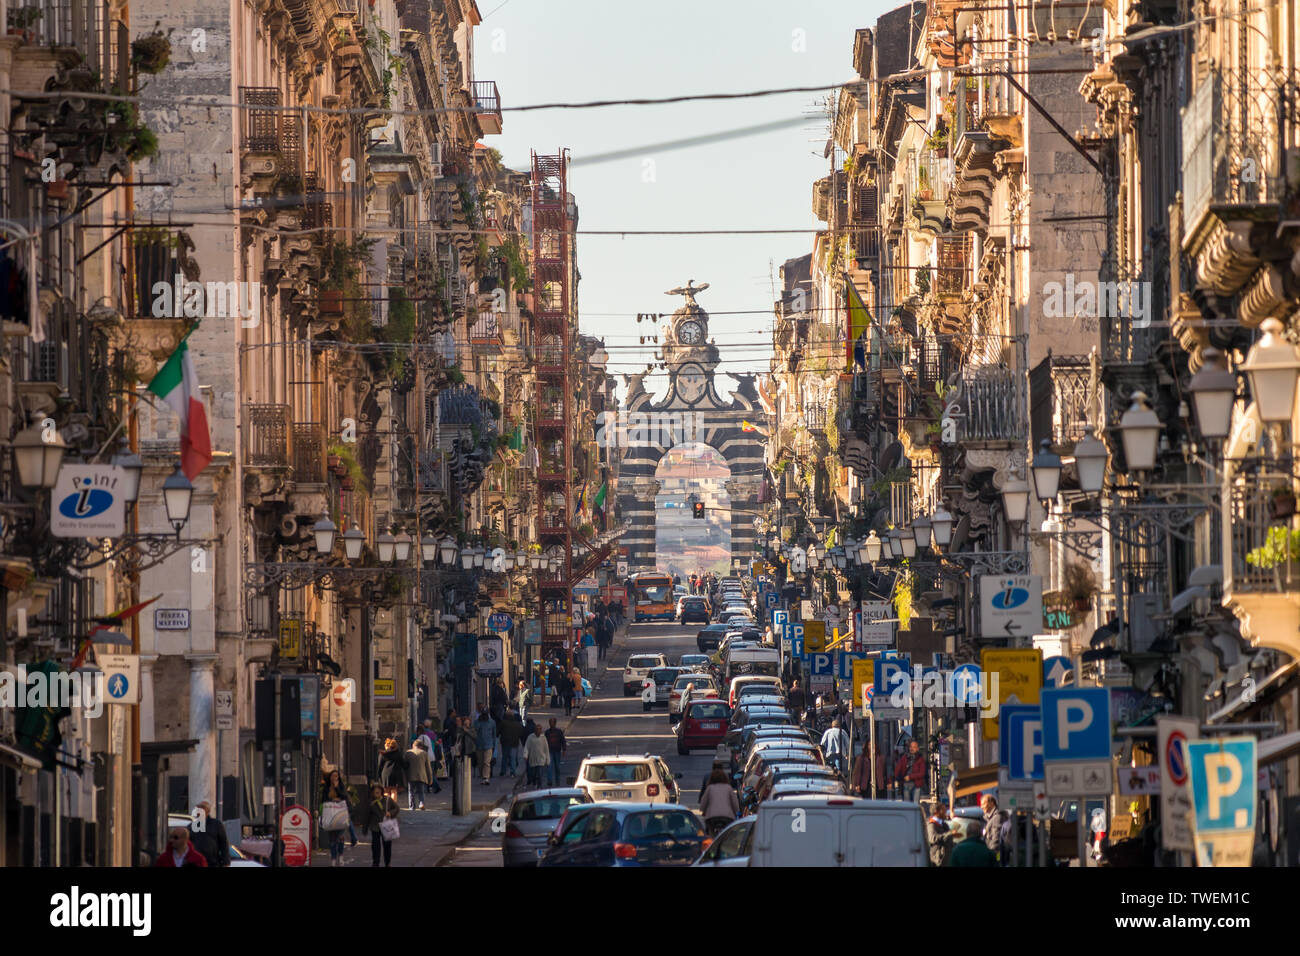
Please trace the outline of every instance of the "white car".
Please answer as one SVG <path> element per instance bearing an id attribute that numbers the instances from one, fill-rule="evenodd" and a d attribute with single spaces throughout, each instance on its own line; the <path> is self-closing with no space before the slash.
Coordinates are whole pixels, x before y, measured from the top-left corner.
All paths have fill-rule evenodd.
<path id="1" fill-rule="evenodd" d="M 595 802 L 624 802 L 677 803 L 680 798 L 676 778 L 661 757 L 645 754 L 640 756 L 626 755 L 586 757 L 581 763 L 575 783 L 576 788 L 584 792 Z"/>
<path id="2" fill-rule="evenodd" d="M 647 654 L 631 654 L 624 669 L 623 682 L 623 692 L 625 697 L 641 693 L 643 689 L 645 680 L 651 671 L 655 669 L 668 666 L 667 656 L 661 653 Z"/>
<path id="3" fill-rule="evenodd" d="M 699 672 L 679 674 L 670 692 L 668 703 L 669 724 L 675 724 L 680 718 L 686 699 L 686 689 L 688 685 L 694 685 L 691 695 L 692 699 L 707 698 L 718 698 L 719 692 L 716 681 L 711 675 Z"/>

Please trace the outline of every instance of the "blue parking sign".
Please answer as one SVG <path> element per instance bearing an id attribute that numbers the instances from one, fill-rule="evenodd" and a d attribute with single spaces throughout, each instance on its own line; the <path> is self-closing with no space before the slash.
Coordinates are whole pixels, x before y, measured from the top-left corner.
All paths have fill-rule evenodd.
<path id="1" fill-rule="evenodd" d="M 1043 689 L 1040 700 L 1043 726 L 1043 748 L 1045 761 L 1069 761 L 1110 760 L 1112 748 L 1109 715 L 1109 689 L 1094 687 Z"/>
<path id="2" fill-rule="evenodd" d="M 896 688 L 901 685 L 906 696 L 910 698 L 911 694 L 910 684 L 911 666 L 910 657 L 899 656 L 892 658 L 880 658 L 874 669 L 874 694 L 882 700 L 890 698 Z"/>
<path id="3" fill-rule="evenodd" d="M 771 619 L 774 632 L 778 634 L 783 638 L 785 637 L 784 628 L 788 622 L 788 611 L 782 610 L 774 610 L 771 615 Z"/>
<path id="4" fill-rule="evenodd" d="M 1256 740 L 1250 736 L 1213 740 L 1191 741 L 1186 744 L 1189 761 L 1189 774 L 1196 830 L 1203 833 L 1215 831 L 1253 830 L 1255 825 L 1257 779 L 1256 764 Z"/>
<path id="5" fill-rule="evenodd" d="M 835 659 L 833 654 L 821 652 L 808 654 L 810 676 L 831 676 L 834 672 Z"/>
<path id="6" fill-rule="evenodd" d="M 1042 724 L 1040 707 L 1032 705 L 1013 705 L 1002 707 L 999 714 L 1000 731 L 999 738 L 1000 762 L 1008 767 L 1008 780 L 1042 780 L 1044 776 Z"/>
<path id="7" fill-rule="evenodd" d="M 840 679 L 847 680 L 852 680 L 853 660 L 865 660 L 868 656 L 866 652 L 851 652 L 843 651 L 837 653 L 837 675 Z"/>

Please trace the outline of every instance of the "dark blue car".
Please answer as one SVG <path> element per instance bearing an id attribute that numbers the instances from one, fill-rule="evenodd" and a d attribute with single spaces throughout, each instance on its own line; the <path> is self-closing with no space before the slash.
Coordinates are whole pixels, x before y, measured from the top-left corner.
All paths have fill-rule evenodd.
<path id="1" fill-rule="evenodd" d="M 707 834 L 700 818 L 691 810 L 676 804 L 622 803 L 597 803 L 569 808 L 551 840 L 551 844 L 539 862 L 538 866 L 571 866 L 594 867 L 625 866 L 688 866 L 695 861 L 708 844 Z"/>

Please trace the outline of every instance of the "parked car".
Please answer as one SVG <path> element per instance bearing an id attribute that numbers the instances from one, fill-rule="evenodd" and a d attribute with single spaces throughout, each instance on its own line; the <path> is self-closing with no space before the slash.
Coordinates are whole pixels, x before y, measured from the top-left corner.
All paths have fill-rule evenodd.
<path id="1" fill-rule="evenodd" d="M 758 782 L 773 765 L 783 766 L 804 765 L 824 767 L 820 751 L 796 747 L 786 748 L 773 746 L 752 751 L 750 757 L 741 772 L 740 788 L 756 787 Z"/>
<path id="2" fill-rule="evenodd" d="M 709 844 L 703 822 L 692 810 L 676 804 L 629 804 L 597 804 L 587 811 L 565 821 L 552 837 L 550 846 L 539 862 L 539 866 L 625 867 L 630 866 L 689 866 Z"/>
<path id="3" fill-rule="evenodd" d="M 652 669 L 667 666 L 667 657 L 661 653 L 654 654 L 634 654 L 629 657 L 624 670 L 623 683 L 623 692 L 625 697 L 640 693 L 643 688 L 645 678 Z"/>
<path id="4" fill-rule="evenodd" d="M 717 650 L 726 633 L 730 629 L 724 624 L 715 623 L 709 624 L 698 632 L 696 637 L 697 649 L 704 655 Z"/>
<path id="5" fill-rule="evenodd" d="M 929 865 L 922 811 L 919 805 L 897 801 L 868 800 L 844 796 L 794 796 L 763 802 L 758 809 L 751 838 L 749 867 L 793 866 L 818 867 L 854 866 L 889 866 L 922 867 Z M 791 827 L 797 810 L 800 827 Z"/>
<path id="6" fill-rule="evenodd" d="M 706 671 L 709 664 L 709 656 L 704 653 L 688 653 L 680 656 L 678 662 L 678 666 L 695 671 Z"/>
<path id="7" fill-rule="evenodd" d="M 676 724 L 680 717 L 686 697 L 686 688 L 692 686 L 691 695 L 692 699 L 715 698 L 719 696 L 716 680 L 710 675 L 698 672 L 679 673 L 669 693 L 668 706 L 668 713 L 670 725 Z"/>
<path id="8" fill-rule="evenodd" d="M 269 862 L 253 858 L 231 842 L 229 846 L 230 867 L 264 868 L 268 866 Z M 168 829 L 183 827 L 192 832 L 195 819 L 183 813 L 168 813 Z"/>
<path id="9" fill-rule="evenodd" d="M 577 788 L 554 788 L 525 792 L 515 795 L 508 811 L 502 846 L 504 866 L 535 866 L 548 846 L 548 839 L 567 810 L 572 806 L 591 803 L 591 797 Z"/>
<path id="10" fill-rule="evenodd" d="M 681 671 L 680 667 L 672 666 L 655 668 L 648 672 L 644 680 L 642 698 L 644 711 L 648 712 L 655 706 L 667 706 L 672 689 Z"/>
<path id="11" fill-rule="evenodd" d="M 722 831 L 692 865 L 696 867 L 731 867 L 746 866 L 748 862 L 749 840 L 754 820 L 754 816 L 746 816 L 734 822 Z"/>
<path id="12" fill-rule="evenodd" d="M 677 616 L 678 622 L 683 624 L 693 621 L 701 621 L 707 625 L 711 619 L 710 606 L 705 598 L 700 596 L 686 596 L 679 600 L 677 608 Z"/>
<path id="13" fill-rule="evenodd" d="M 641 756 L 621 755 L 587 757 L 581 762 L 575 784 L 577 788 L 590 796 L 593 801 L 627 801 L 651 803 L 676 803 L 679 795 L 677 781 L 682 774 L 674 775 L 661 757 L 645 754 Z"/>
<path id="14" fill-rule="evenodd" d="M 728 694 L 729 702 L 734 707 L 744 693 L 759 693 L 763 694 L 776 693 L 784 698 L 785 694 L 783 682 L 779 676 L 751 674 L 734 677 L 728 685 Z"/>
<path id="15" fill-rule="evenodd" d="M 687 755 L 692 749 L 703 748 L 716 748 L 726 735 L 730 708 L 721 700 L 702 700 L 693 698 L 687 705 L 676 728 L 678 754 Z"/>

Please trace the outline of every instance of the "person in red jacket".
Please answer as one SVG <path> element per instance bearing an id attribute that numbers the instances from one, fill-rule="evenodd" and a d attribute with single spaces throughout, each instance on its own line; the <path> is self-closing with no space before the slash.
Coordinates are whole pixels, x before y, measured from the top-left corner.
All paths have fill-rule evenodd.
<path id="1" fill-rule="evenodd" d="M 908 751 L 900 757 L 896 765 L 894 775 L 896 784 L 903 789 L 903 798 L 910 802 L 915 802 L 926 792 L 926 764 L 924 756 L 920 753 L 918 742 L 914 739 L 908 742 Z"/>
<path id="2" fill-rule="evenodd" d="M 153 865 L 157 867 L 176 868 L 187 866 L 207 867 L 207 862 L 203 855 L 191 844 L 189 830 L 184 827 L 174 827 L 170 831 L 168 839 L 168 848 L 163 851 Z"/>

